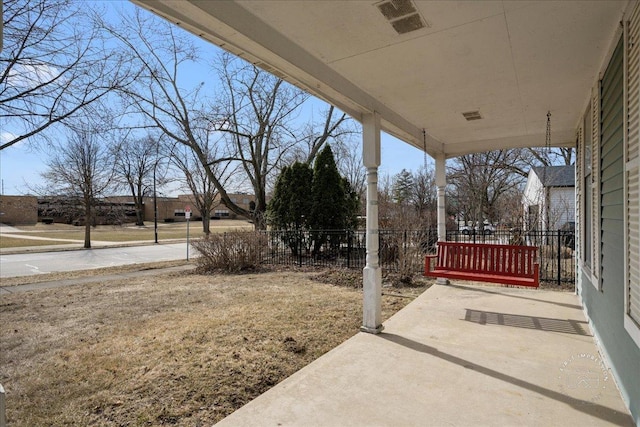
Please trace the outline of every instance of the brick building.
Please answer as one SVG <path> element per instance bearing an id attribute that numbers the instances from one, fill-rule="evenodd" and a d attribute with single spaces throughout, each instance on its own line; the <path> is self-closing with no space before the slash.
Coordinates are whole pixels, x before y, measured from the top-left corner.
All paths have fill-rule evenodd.
<path id="1" fill-rule="evenodd" d="M 18 196 L 0 195 L 0 222 L 9 225 L 34 224 L 38 221 L 37 197 L 33 196 Z"/>

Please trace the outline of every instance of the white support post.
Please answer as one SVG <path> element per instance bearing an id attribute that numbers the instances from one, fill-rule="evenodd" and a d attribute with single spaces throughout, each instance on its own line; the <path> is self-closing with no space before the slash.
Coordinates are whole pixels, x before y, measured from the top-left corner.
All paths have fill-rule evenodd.
<path id="1" fill-rule="evenodd" d="M 363 324 L 360 331 L 376 334 L 382 332 L 381 300 L 382 288 L 381 281 L 381 270 L 379 264 L 379 234 L 378 211 L 378 167 L 380 163 L 380 118 L 376 112 L 363 116 L 363 162 L 367 170 L 366 231 L 366 265 L 363 271 Z"/>
<path id="2" fill-rule="evenodd" d="M 0 427 L 6 427 L 6 404 L 5 393 L 4 389 L 0 383 Z"/>
<path id="3" fill-rule="evenodd" d="M 446 202 L 445 198 L 446 182 L 446 159 L 444 153 L 436 154 L 435 163 L 436 180 L 437 194 L 437 223 L 438 241 L 446 241 Z M 437 284 L 447 284 L 450 282 L 445 278 L 437 278 Z"/>

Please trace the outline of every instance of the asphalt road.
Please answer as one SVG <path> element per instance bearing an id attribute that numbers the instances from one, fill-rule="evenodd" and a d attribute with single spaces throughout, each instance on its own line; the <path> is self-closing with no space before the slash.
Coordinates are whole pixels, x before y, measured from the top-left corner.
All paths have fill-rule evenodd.
<path id="1" fill-rule="evenodd" d="M 186 259 L 187 253 L 187 243 L 177 243 L 175 244 L 168 244 L 122 247 L 118 247 L 35 253 L 9 254 L 0 256 L 0 278 L 34 275 L 54 272 L 83 270 L 141 263 Z M 193 254 L 193 249 L 189 248 L 190 258 Z"/>

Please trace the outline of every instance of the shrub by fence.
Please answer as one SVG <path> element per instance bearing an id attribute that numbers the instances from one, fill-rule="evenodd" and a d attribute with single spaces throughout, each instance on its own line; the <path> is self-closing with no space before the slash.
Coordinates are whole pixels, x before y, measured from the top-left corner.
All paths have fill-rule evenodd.
<path id="1" fill-rule="evenodd" d="M 192 242 L 192 246 L 197 250 L 200 256 L 195 259 L 198 266 L 206 271 L 217 270 L 228 272 L 239 272 L 249 270 L 258 269 L 262 261 L 262 255 L 266 246 L 266 237 L 263 233 L 249 232 L 239 232 L 235 231 L 221 234 L 212 234 L 207 238 L 199 239 Z"/>

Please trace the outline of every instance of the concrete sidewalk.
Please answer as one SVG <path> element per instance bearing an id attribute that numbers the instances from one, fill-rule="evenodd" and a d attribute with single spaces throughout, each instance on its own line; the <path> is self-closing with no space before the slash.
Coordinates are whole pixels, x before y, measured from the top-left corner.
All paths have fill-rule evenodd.
<path id="1" fill-rule="evenodd" d="M 7 255 L 50 252 L 58 252 L 84 250 L 83 241 L 77 241 L 74 243 L 45 245 L 27 246 L 23 246 L 12 248 L 0 248 L 0 255 Z M 97 241 L 91 241 L 92 249 L 115 248 L 119 248 L 143 246 L 156 246 L 155 242 L 147 240 L 119 242 Z M 186 239 L 164 239 L 158 244 L 172 244 L 186 242 Z M 35 239 L 31 240 L 45 240 L 60 241 L 60 239 L 43 238 Z M 3 233 L 2 237 L 6 236 L 11 237 Z"/>
<path id="2" fill-rule="evenodd" d="M 455 284 L 446 286 L 435 285 L 385 323 L 385 331 L 379 335 L 360 333 L 216 424 L 222 426 L 614 426 L 635 426 L 606 365 L 602 361 L 576 295 L 563 292 Z"/>

